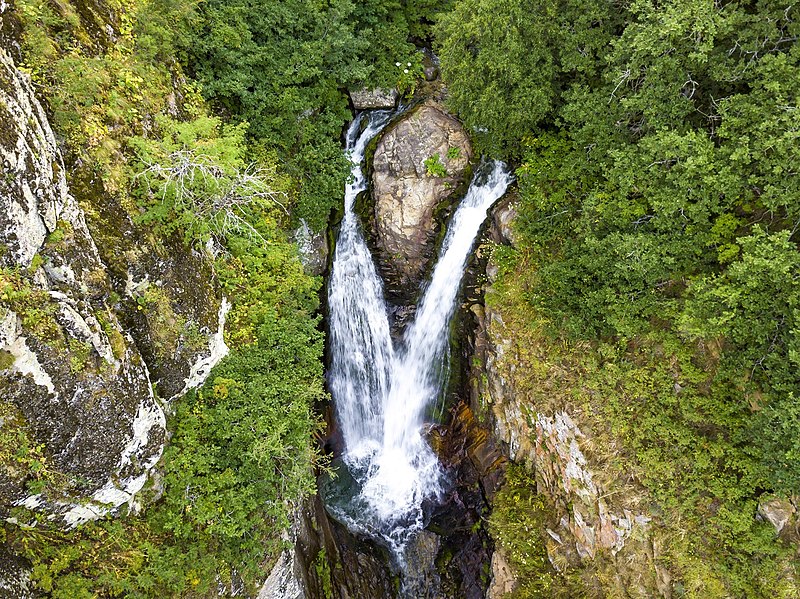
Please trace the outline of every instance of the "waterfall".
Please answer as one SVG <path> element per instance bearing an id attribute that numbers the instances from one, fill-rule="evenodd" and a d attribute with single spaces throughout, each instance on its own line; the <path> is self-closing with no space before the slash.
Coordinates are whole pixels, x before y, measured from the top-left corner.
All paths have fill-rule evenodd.
<path id="1" fill-rule="evenodd" d="M 342 460 L 347 470 L 339 469 L 340 481 L 335 491 L 331 482 L 323 490 L 329 510 L 354 531 L 382 540 L 398 557 L 412 534 L 426 526 L 425 505 L 440 499 L 443 492 L 443 473 L 437 457 L 423 436 L 424 413 L 441 395 L 449 326 L 469 252 L 490 206 L 503 195 L 512 178 L 501 162 L 483 164 L 451 220 L 434 272 L 425 290 L 415 318 L 398 347 L 393 346 L 382 285 L 353 211 L 356 196 L 367 187 L 361 164 L 367 143 L 387 124 L 390 114 L 382 112 L 371 114 L 368 126 L 359 134 L 363 114 L 351 126 L 347 136 L 347 151 L 352 164 L 352 177 L 346 188 L 345 211 L 335 249 L 329 292 L 331 366 L 328 379 L 345 445 Z"/>

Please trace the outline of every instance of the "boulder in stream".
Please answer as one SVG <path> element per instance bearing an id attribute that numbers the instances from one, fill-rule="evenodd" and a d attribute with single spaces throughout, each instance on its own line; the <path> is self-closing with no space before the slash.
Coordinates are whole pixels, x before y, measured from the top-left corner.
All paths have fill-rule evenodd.
<path id="1" fill-rule="evenodd" d="M 454 193 L 467 177 L 472 151 L 470 140 L 461 123 L 434 103 L 426 103 L 406 115 L 386 131 L 379 141 L 374 154 L 372 180 L 377 242 L 385 266 L 401 286 L 405 287 L 418 285 L 430 263 L 438 230 L 437 213 L 444 203 L 453 198 Z"/>

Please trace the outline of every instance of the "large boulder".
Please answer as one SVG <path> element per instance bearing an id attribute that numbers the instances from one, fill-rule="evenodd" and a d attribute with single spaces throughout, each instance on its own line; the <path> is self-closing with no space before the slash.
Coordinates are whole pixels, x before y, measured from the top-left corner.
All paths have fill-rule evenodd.
<path id="1" fill-rule="evenodd" d="M 461 123 L 436 104 L 425 104 L 406 115 L 387 130 L 378 142 L 373 160 L 372 190 L 375 208 L 377 242 L 385 263 L 396 277 L 401 286 L 417 286 L 429 265 L 438 228 L 436 219 L 438 208 L 451 197 L 467 176 L 473 148 Z"/>

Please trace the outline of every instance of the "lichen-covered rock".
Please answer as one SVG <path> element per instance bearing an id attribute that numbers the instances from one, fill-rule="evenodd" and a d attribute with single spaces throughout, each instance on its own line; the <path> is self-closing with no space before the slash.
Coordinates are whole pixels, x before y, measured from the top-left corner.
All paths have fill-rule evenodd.
<path id="1" fill-rule="evenodd" d="M 31 599 L 35 597 L 31 580 L 30 565 L 20 558 L 7 552 L 7 550 L 0 544 L 0 597 L 7 599 Z"/>
<path id="2" fill-rule="evenodd" d="M 472 149 L 467 133 L 459 122 L 436 104 L 425 104 L 406 115 L 386 131 L 378 141 L 373 160 L 372 191 L 374 203 L 377 243 L 389 267 L 397 273 L 401 285 L 405 286 L 418 284 L 432 256 L 433 245 L 437 231 L 436 213 L 441 204 L 452 197 L 455 190 L 464 180 L 472 155 Z"/>
<path id="3" fill-rule="evenodd" d="M 13 434 L 16 429 L 31 437 L 33 447 L 43 446 L 35 493 L 30 492 L 31 475 L 24 472 L 25 455 L 14 464 L 2 463 L 0 512 L 6 513 L 13 503 L 47 512 L 70 525 L 93 518 L 130 501 L 142 487 L 161 454 L 165 435 L 165 415 L 153 396 L 148 369 L 110 304 L 112 285 L 80 209 L 68 189 L 61 155 L 42 107 L 35 98 L 29 79 L 17 70 L 9 55 L 0 47 L 0 153 L 4 171 L 0 191 L 0 265 L 0 351 L 0 400 L 8 411 L 16 410 L 14 419 L 4 419 L 0 433 Z"/>
<path id="4" fill-rule="evenodd" d="M 68 195 L 66 181 L 63 174 L 63 164 L 59 158 L 55 140 L 42 107 L 35 99 L 29 81 L 17 71 L 9 55 L 0 47 L 0 159 L 2 174 L 0 181 L 0 197 L 4 203 L 0 212 L 0 242 L 4 250 L 0 253 L 0 266 L 29 266 L 44 241 L 47 234 L 55 229 L 58 216 L 63 209 Z"/>
<path id="5" fill-rule="evenodd" d="M 216 298 L 213 274 L 206 258 L 198 252 L 177 244 L 169 248 L 169 253 L 159 252 L 144 243 L 127 251 L 130 257 L 126 265 L 122 307 L 124 321 L 150 370 L 150 374 L 160 396 L 171 400 L 200 385 L 213 367 L 228 353 L 222 334 L 229 306 Z M 129 242 L 116 240 L 121 245 Z"/>
<path id="6" fill-rule="evenodd" d="M 300 258 L 306 272 L 312 275 L 319 276 L 324 274 L 327 268 L 327 264 L 329 251 L 325 232 L 316 232 L 310 229 L 306 222 L 301 219 L 300 225 L 295 232 L 294 237 L 300 253 Z"/>
<path id="7" fill-rule="evenodd" d="M 388 89 L 376 88 L 374 89 L 365 88 L 358 90 L 351 90 L 349 93 L 354 110 L 381 109 L 389 109 L 394 108 L 400 93 L 395 89 Z"/>
<path id="8" fill-rule="evenodd" d="M 293 549 L 287 549 L 282 552 L 258 594 L 258 599 L 305 599 L 307 595 L 295 570 L 296 558 L 295 550 Z"/>

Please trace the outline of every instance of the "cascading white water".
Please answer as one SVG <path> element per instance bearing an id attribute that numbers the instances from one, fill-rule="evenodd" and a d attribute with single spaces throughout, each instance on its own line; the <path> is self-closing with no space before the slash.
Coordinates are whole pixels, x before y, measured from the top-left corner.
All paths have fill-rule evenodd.
<path id="1" fill-rule="evenodd" d="M 347 141 L 348 156 L 352 163 L 352 177 L 345 190 L 344 214 L 336 245 L 328 295 L 329 304 L 331 365 L 329 382 L 347 451 L 347 463 L 359 463 L 377 451 L 382 426 L 383 407 L 389 388 L 389 376 L 394 357 L 381 281 L 377 273 L 369 250 L 359 229 L 358 221 L 353 209 L 357 195 L 367 187 L 361 166 L 366 145 L 383 127 L 391 116 L 388 111 L 372 114 L 373 119 L 360 135 L 358 134 L 364 112 L 356 119 L 348 130 Z"/>
<path id="2" fill-rule="evenodd" d="M 367 187 L 361 168 L 365 147 L 389 119 L 388 113 L 378 113 L 359 136 L 359 119 L 350 128 L 347 139 L 354 174 L 346 189 L 345 212 L 336 246 L 329 288 L 331 366 L 329 380 L 345 445 L 343 460 L 352 478 L 344 502 L 328 497 L 328 507 L 353 530 L 383 539 L 398 557 L 411 534 L 425 526 L 424 503 L 442 496 L 442 473 L 438 459 L 422 435 L 425 410 L 439 398 L 442 386 L 441 373 L 447 347 L 448 329 L 469 252 L 490 206 L 503 195 L 512 178 L 500 161 L 491 163 L 475 178 L 453 217 L 430 282 L 425 291 L 415 319 L 406 332 L 401 348 L 393 348 L 382 285 L 352 209 L 356 196 Z"/>

